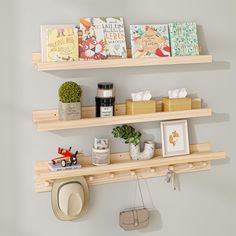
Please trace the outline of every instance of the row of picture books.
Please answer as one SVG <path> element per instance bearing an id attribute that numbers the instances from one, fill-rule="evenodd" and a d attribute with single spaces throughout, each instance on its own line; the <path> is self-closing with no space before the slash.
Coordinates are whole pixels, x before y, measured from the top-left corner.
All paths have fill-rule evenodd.
<path id="1" fill-rule="evenodd" d="M 41 25 L 41 52 L 42 62 L 74 61 L 83 60 L 99 60 L 106 59 L 127 58 L 127 50 L 124 26 L 124 21 L 122 17 L 94 17 L 90 18 L 81 18 L 78 25 Z M 179 56 L 188 56 L 199 55 L 197 31 L 196 23 L 192 22 L 186 22 L 182 23 L 159 24 L 139 25 L 130 25 L 131 46 L 132 52 L 132 58 L 158 57 Z"/>

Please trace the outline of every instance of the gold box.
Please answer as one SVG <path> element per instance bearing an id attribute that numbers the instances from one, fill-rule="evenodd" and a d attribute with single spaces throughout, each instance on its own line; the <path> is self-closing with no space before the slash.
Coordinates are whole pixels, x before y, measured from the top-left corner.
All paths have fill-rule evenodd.
<path id="1" fill-rule="evenodd" d="M 192 109 L 192 98 L 188 97 L 184 98 L 173 98 L 171 99 L 167 97 L 163 97 L 162 99 L 163 105 L 163 110 L 164 112 L 173 111 L 190 110 Z"/>
<path id="2" fill-rule="evenodd" d="M 150 113 L 155 113 L 156 111 L 156 102 L 155 100 L 143 101 L 138 101 L 126 100 L 126 114 L 129 115 L 143 114 Z"/>

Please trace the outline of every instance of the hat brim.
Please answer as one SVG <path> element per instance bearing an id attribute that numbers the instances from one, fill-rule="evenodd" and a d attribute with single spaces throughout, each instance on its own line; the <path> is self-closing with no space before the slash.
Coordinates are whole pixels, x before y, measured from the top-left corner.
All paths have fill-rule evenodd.
<path id="1" fill-rule="evenodd" d="M 80 176 L 81 177 L 74 177 L 63 179 L 59 179 L 54 181 L 51 192 L 51 202 L 53 211 L 56 217 L 60 220 L 69 221 L 76 220 L 84 216 L 86 213 L 88 209 L 89 203 L 89 188 L 87 182 L 85 178 Z M 60 208 L 59 203 L 59 191 L 61 187 L 70 183 L 76 183 L 81 184 L 82 187 L 84 192 L 84 203 L 82 209 L 78 215 L 73 216 L 64 214 Z"/>

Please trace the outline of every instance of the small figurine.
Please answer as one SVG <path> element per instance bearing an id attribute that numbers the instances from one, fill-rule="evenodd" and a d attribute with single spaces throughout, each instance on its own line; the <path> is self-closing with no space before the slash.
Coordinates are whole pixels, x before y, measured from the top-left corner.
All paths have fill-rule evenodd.
<path id="1" fill-rule="evenodd" d="M 70 166 L 78 164 L 77 163 L 77 155 L 80 153 L 77 151 L 73 154 L 71 151 L 71 147 L 68 149 L 60 148 L 59 146 L 58 151 L 59 156 L 50 160 L 51 164 L 55 165 L 59 163 L 60 163 L 62 167 Z"/>

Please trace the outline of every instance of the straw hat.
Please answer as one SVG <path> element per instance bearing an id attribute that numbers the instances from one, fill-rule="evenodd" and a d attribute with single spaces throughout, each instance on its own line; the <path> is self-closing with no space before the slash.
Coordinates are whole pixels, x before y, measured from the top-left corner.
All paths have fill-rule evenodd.
<path id="1" fill-rule="evenodd" d="M 78 219 L 84 215 L 87 211 L 89 203 L 89 190 L 88 185 L 84 177 L 73 177 L 71 178 L 56 180 L 53 184 L 51 194 L 52 209 L 56 217 L 61 220 L 69 221 Z"/>

